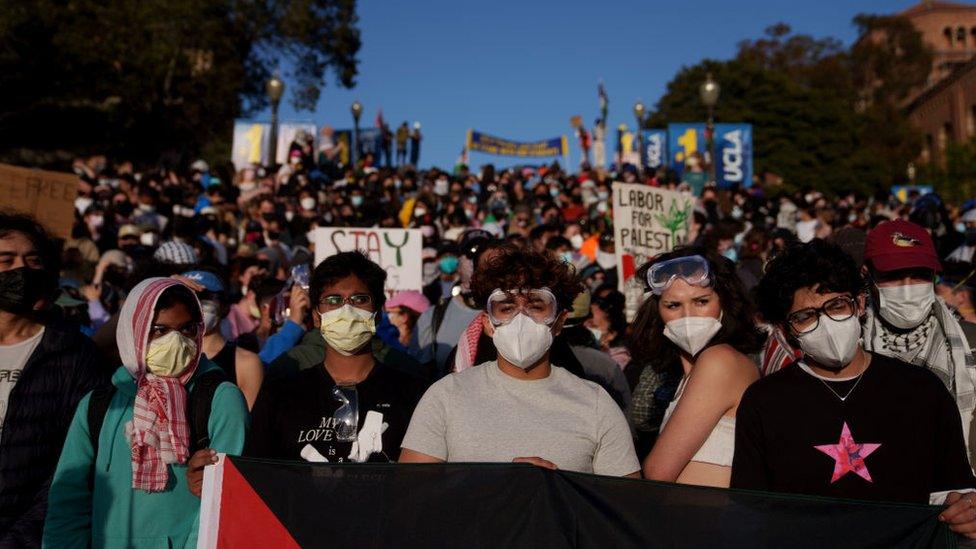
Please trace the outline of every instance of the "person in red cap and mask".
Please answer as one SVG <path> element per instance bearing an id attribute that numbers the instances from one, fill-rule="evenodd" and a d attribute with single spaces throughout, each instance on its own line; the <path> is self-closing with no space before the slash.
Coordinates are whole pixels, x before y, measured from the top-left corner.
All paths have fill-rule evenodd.
<path id="1" fill-rule="evenodd" d="M 863 336 L 865 348 L 869 351 L 930 369 L 939 377 L 953 395 L 961 416 L 966 443 L 972 464 L 974 454 L 970 439 L 976 396 L 976 367 L 967 333 L 976 333 L 976 326 L 956 319 L 944 301 L 936 296 L 934 282 L 936 273 L 941 271 L 941 265 L 929 231 L 920 226 L 901 219 L 881 223 L 867 235 L 864 269 L 869 281 L 870 305 L 866 313 Z"/>

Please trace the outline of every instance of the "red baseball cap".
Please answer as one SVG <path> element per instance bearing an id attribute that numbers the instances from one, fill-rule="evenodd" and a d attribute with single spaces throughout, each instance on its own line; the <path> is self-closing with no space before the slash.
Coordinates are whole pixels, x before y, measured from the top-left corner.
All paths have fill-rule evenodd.
<path id="1" fill-rule="evenodd" d="M 864 257 L 879 273 L 912 268 L 927 268 L 939 273 L 942 268 L 930 234 L 926 229 L 916 224 L 901 219 L 882 222 L 867 234 Z"/>

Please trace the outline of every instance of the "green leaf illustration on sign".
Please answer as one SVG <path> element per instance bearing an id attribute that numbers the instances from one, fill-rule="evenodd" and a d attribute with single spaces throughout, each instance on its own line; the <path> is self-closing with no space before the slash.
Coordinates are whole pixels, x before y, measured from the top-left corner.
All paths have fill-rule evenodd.
<path id="1" fill-rule="evenodd" d="M 691 200 L 686 200 L 683 207 L 679 207 L 678 200 L 672 199 L 671 205 L 667 214 L 656 214 L 655 219 L 664 227 L 669 230 L 671 238 L 671 248 L 673 249 L 678 243 L 676 237 L 676 233 L 683 228 L 687 228 L 687 224 L 691 214 L 692 209 Z"/>

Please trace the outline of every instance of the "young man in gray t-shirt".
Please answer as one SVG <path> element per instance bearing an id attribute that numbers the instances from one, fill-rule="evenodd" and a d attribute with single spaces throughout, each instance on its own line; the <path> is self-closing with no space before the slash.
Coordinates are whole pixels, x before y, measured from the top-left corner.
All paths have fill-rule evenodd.
<path id="1" fill-rule="evenodd" d="M 403 442 L 400 461 L 405 463 L 440 462 L 525 462 L 548 468 L 606 475 L 639 477 L 639 465 L 626 419 L 611 397 L 600 386 L 577 377 L 549 362 L 549 348 L 560 331 L 574 297 L 581 290 L 568 266 L 548 254 L 507 247 L 499 249 L 476 272 L 471 283 L 472 295 L 485 311 L 484 334 L 494 340 L 499 359 L 440 379 L 427 391 L 416 408 Z"/>

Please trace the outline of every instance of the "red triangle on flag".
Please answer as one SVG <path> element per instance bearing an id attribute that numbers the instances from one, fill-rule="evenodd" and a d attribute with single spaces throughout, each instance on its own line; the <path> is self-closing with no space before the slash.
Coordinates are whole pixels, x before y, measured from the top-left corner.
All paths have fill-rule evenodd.
<path id="1" fill-rule="evenodd" d="M 292 548 L 299 549 L 299 545 L 284 526 L 234 465 L 232 460 L 227 459 L 223 466 L 224 472 L 221 499 L 223 503 L 220 508 L 218 548 L 239 548 L 256 547 Z"/>

